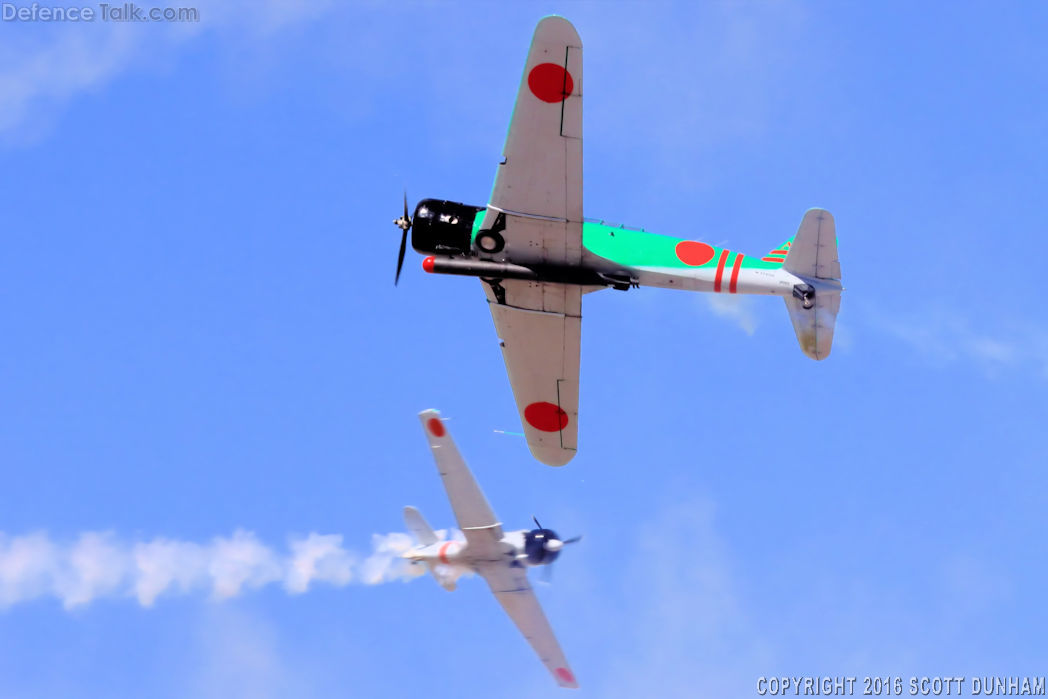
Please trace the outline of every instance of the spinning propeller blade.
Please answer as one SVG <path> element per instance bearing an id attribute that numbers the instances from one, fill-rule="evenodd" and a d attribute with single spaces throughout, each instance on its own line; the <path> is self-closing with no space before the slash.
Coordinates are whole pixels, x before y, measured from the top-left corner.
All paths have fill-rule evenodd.
<path id="1" fill-rule="evenodd" d="M 544 538 L 542 546 L 547 551 L 551 553 L 555 553 L 560 551 L 566 545 L 578 542 L 583 537 L 579 535 L 565 540 L 554 538 Z M 545 530 L 534 514 L 532 518 L 538 530 L 542 530 L 548 534 L 556 536 L 552 530 Z"/>
<path id="2" fill-rule="evenodd" d="M 405 256 L 406 248 L 407 236 L 412 224 L 411 218 L 409 217 L 407 197 L 405 189 L 403 204 L 403 213 L 401 217 L 393 221 L 396 226 L 402 230 L 402 237 L 400 245 L 397 263 L 395 279 L 395 286 L 398 284 Z"/>

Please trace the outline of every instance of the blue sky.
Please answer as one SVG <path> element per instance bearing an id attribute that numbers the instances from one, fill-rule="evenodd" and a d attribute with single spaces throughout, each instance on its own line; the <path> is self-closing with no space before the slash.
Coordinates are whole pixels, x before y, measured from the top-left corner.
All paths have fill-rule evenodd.
<path id="1" fill-rule="evenodd" d="M 280 556 L 311 533 L 341 535 L 343 549 L 369 556 L 374 536 L 402 531 L 401 506 L 416 504 L 438 528 L 454 522 L 414 415 L 438 407 L 506 526 L 526 526 L 532 514 L 565 535 L 586 534 L 538 592 L 587 696 L 754 696 L 758 676 L 1044 674 L 1047 570 L 1044 422 L 1048 351 L 1040 276 L 1047 166 L 1045 8 L 1034 3 L 708 3 L 699 6 L 595 3 L 287 5 L 275 2 L 202 4 L 198 26 L 0 24 L 0 204 L 5 212 L 0 270 L 0 468 L 0 552 L 0 696 L 9 697 L 547 696 L 560 693 L 477 578 L 450 595 L 429 580 L 314 585 L 300 595 L 273 581 L 222 600 L 206 590 L 162 594 L 146 609 L 129 595 L 83 593 L 92 601 L 69 608 L 45 585 L 21 586 L 12 541 L 71 546 L 89 531 L 118 551 L 160 538 L 205 546 L 241 531 Z M 833 356 L 818 364 L 802 356 L 781 302 L 647 290 L 591 294 L 585 299 L 579 456 L 562 470 L 536 464 L 519 438 L 496 433 L 519 425 L 483 295 L 473 280 L 425 277 L 411 252 L 399 288 L 393 289 L 400 193 L 485 203 L 535 21 L 553 11 L 574 21 L 585 43 L 586 214 L 759 253 L 791 236 L 807 207 L 825 206 L 836 216 L 846 291 Z"/>

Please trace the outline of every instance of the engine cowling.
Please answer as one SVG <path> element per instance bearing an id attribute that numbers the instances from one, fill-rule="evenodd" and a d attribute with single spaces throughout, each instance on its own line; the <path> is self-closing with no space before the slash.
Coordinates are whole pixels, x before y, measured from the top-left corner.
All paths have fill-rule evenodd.
<path id="1" fill-rule="evenodd" d="M 563 543 L 552 529 L 538 528 L 525 533 L 524 552 L 529 565 L 547 565 L 553 562 L 559 555 Z M 551 545 L 551 541 L 556 543 Z"/>
<path id="2" fill-rule="evenodd" d="M 424 199 L 417 205 L 412 221 L 412 248 L 421 253 L 432 253 L 445 255 L 468 254 L 471 250 L 471 241 L 475 218 L 484 208 L 444 200 Z"/>

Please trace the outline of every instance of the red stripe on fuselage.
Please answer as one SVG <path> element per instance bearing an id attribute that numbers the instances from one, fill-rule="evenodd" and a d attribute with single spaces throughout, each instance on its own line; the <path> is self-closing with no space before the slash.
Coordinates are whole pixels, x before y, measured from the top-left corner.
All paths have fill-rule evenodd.
<path id="1" fill-rule="evenodd" d="M 446 555 L 447 549 L 454 543 L 449 541 L 444 543 L 439 550 L 438 556 L 441 562 L 447 565 L 450 563 Z"/>
<path id="2" fill-rule="evenodd" d="M 727 250 L 722 250 L 718 262 L 714 284 L 714 292 L 721 292 L 721 285 L 722 277 L 728 252 Z"/>
<path id="3" fill-rule="evenodd" d="M 744 256 L 740 253 L 736 253 L 729 284 L 729 293 L 736 293 L 737 287 L 737 281 L 742 261 Z"/>

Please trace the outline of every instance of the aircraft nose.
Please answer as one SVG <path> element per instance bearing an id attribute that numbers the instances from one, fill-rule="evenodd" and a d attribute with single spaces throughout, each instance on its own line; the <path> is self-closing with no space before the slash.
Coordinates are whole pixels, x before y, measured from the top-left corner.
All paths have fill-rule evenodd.
<path id="1" fill-rule="evenodd" d="M 557 539 L 550 539 L 545 542 L 545 547 L 547 551 L 552 552 L 556 552 L 562 549 L 564 544 L 561 540 Z"/>

